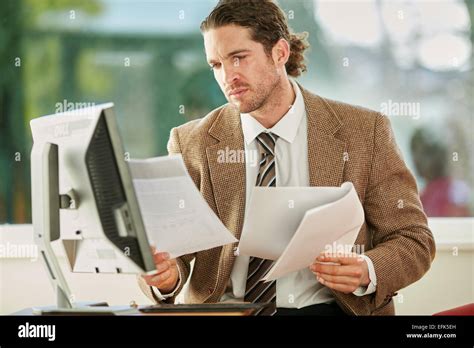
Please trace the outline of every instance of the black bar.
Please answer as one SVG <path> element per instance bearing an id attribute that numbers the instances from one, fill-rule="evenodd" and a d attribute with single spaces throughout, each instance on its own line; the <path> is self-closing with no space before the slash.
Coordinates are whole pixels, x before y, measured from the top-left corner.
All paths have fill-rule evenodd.
<path id="1" fill-rule="evenodd" d="M 250 343 L 259 344 L 281 344 L 293 347 L 299 344 L 311 344 L 315 346 L 322 344 L 348 344 L 352 345 L 385 344 L 407 344 L 432 346 L 437 345 L 460 346 L 473 346 L 474 317 L 442 317 L 420 316 L 370 317 L 188 317 L 129 316 L 103 317 L 66 316 L 56 317 L 25 316 L 1 316 L 0 321 L 0 347 L 6 348 L 18 345 L 24 346 L 41 344 L 46 346 L 55 344 L 68 345 L 98 344 L 100 345 L 115 344 L 139 345 L 148 344 L 158 347 L 168 344 L 239 344 L 243 346 Z M 54 341 L 47 338 L 19 337 L 20 326 L 23 325 L 23 334 L 27 324 L 31 331 L 31 325 L 55 325 Z M 409 334 L 422 335 L 417 338 L 409 338 Z M 438 338 L 432 335 L 452 335 Z"/>

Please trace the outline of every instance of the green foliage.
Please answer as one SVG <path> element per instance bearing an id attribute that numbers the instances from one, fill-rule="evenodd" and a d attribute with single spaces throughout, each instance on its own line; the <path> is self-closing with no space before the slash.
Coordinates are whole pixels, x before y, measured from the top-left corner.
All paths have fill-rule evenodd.
<path id="1" fill-rule="evenodd" d="M 34 25 L 39 16 L 49 11 L 71 11 L 69 10 L 81 11 L 88 14 L 93 15 L 99 14 L 102 10 L 101 3 L 95 0 L 22 0 L 24 10 L 24 26 L 28 28 L 34 27 Z"/>

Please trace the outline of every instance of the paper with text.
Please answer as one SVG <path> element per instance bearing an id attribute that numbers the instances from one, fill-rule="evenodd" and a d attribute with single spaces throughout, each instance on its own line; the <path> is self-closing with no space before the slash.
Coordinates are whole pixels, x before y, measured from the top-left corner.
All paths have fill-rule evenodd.
<path id="1" fill-rule="evenodd" d="M 209 249 L 238 241 L 219 219 L 201 195 L 188 173 L 182 159 L 181 155 L 174 155 L 140 160 L 129 160 L 135 190 L 149 242 L 154 245 L 160 251 L 167 251 L 172 259 L 186 254 Z"/>
<path id="2" fill-rule="evenodd" d="M 359 231 L 364 221 L 364 211 L 352 183 L 346 182 L 340 187 L 275 187 L 269 188 L 255 187 L 250 200 L 239 245 L 239 254 L 274 260 L 277 260 L 265 277 L 264 280 L 273 280 L 292 272 L 308 267 L 321 252 L 336 248 L 343 248 L 345 252 L 351 249 L 357 237 Z"/>

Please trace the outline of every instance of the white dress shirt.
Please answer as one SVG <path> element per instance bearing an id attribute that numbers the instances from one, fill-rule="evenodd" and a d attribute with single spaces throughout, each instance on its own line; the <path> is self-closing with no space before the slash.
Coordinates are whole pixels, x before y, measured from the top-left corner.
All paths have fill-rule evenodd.
<path id="1" fill-rule="evenodd" d="M 276 186 L 309 186 L 309 177 L 307 139 L 307 119 L 303 97 L 299 87 L 295 82 L 291 80 L 296 96 L 294 104 L 284 116 L 272 128 L 267 129 L 249 114 L 241 114 L 242 129 L 244 137 L 245 153 L 257 153 L 258 149 L 256 138 L 261 132 L 271 132 L 278 136 L 275 149 Z M 334 301 L 331 291 L 316 280 L 316 276 L 307 268 L 276 279 L 276 299 L 277 307 L 284 308 L 300 308 L 319 303 L 328 303 Z M 236 259 L 231 274 L 229 286 L 220 301 L 241 301 L 244 297 L 248 270 L 249 256 L 239 255 Z M 248 207 L 249 200 L 259 171 L 259 166 L 258 161 L 246 161 L 246 207 Z M 354 293 L 357 297 L 375 292 L 376 279 L 372 262 L 367 256 L 363 255 L 369 265 L 369 275 L 371 282 L 368 287 L 360 287 Z M 256 156 L 248 156 L 253 159 Z"/>

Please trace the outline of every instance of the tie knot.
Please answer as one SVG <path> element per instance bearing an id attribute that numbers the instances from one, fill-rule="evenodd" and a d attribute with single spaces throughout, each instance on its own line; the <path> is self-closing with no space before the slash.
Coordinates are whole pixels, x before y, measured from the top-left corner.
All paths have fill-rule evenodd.
<path id="1" fill-rule="evenodd" d="M 278 136 L 272 133 L 263 132 L 258 135 L 256 139 L 257 139 L 258 146 L 260 150 L 260 153 L 269 155 L 274 156 L 274 152 L 276 140 L 278 139 Z"/>

